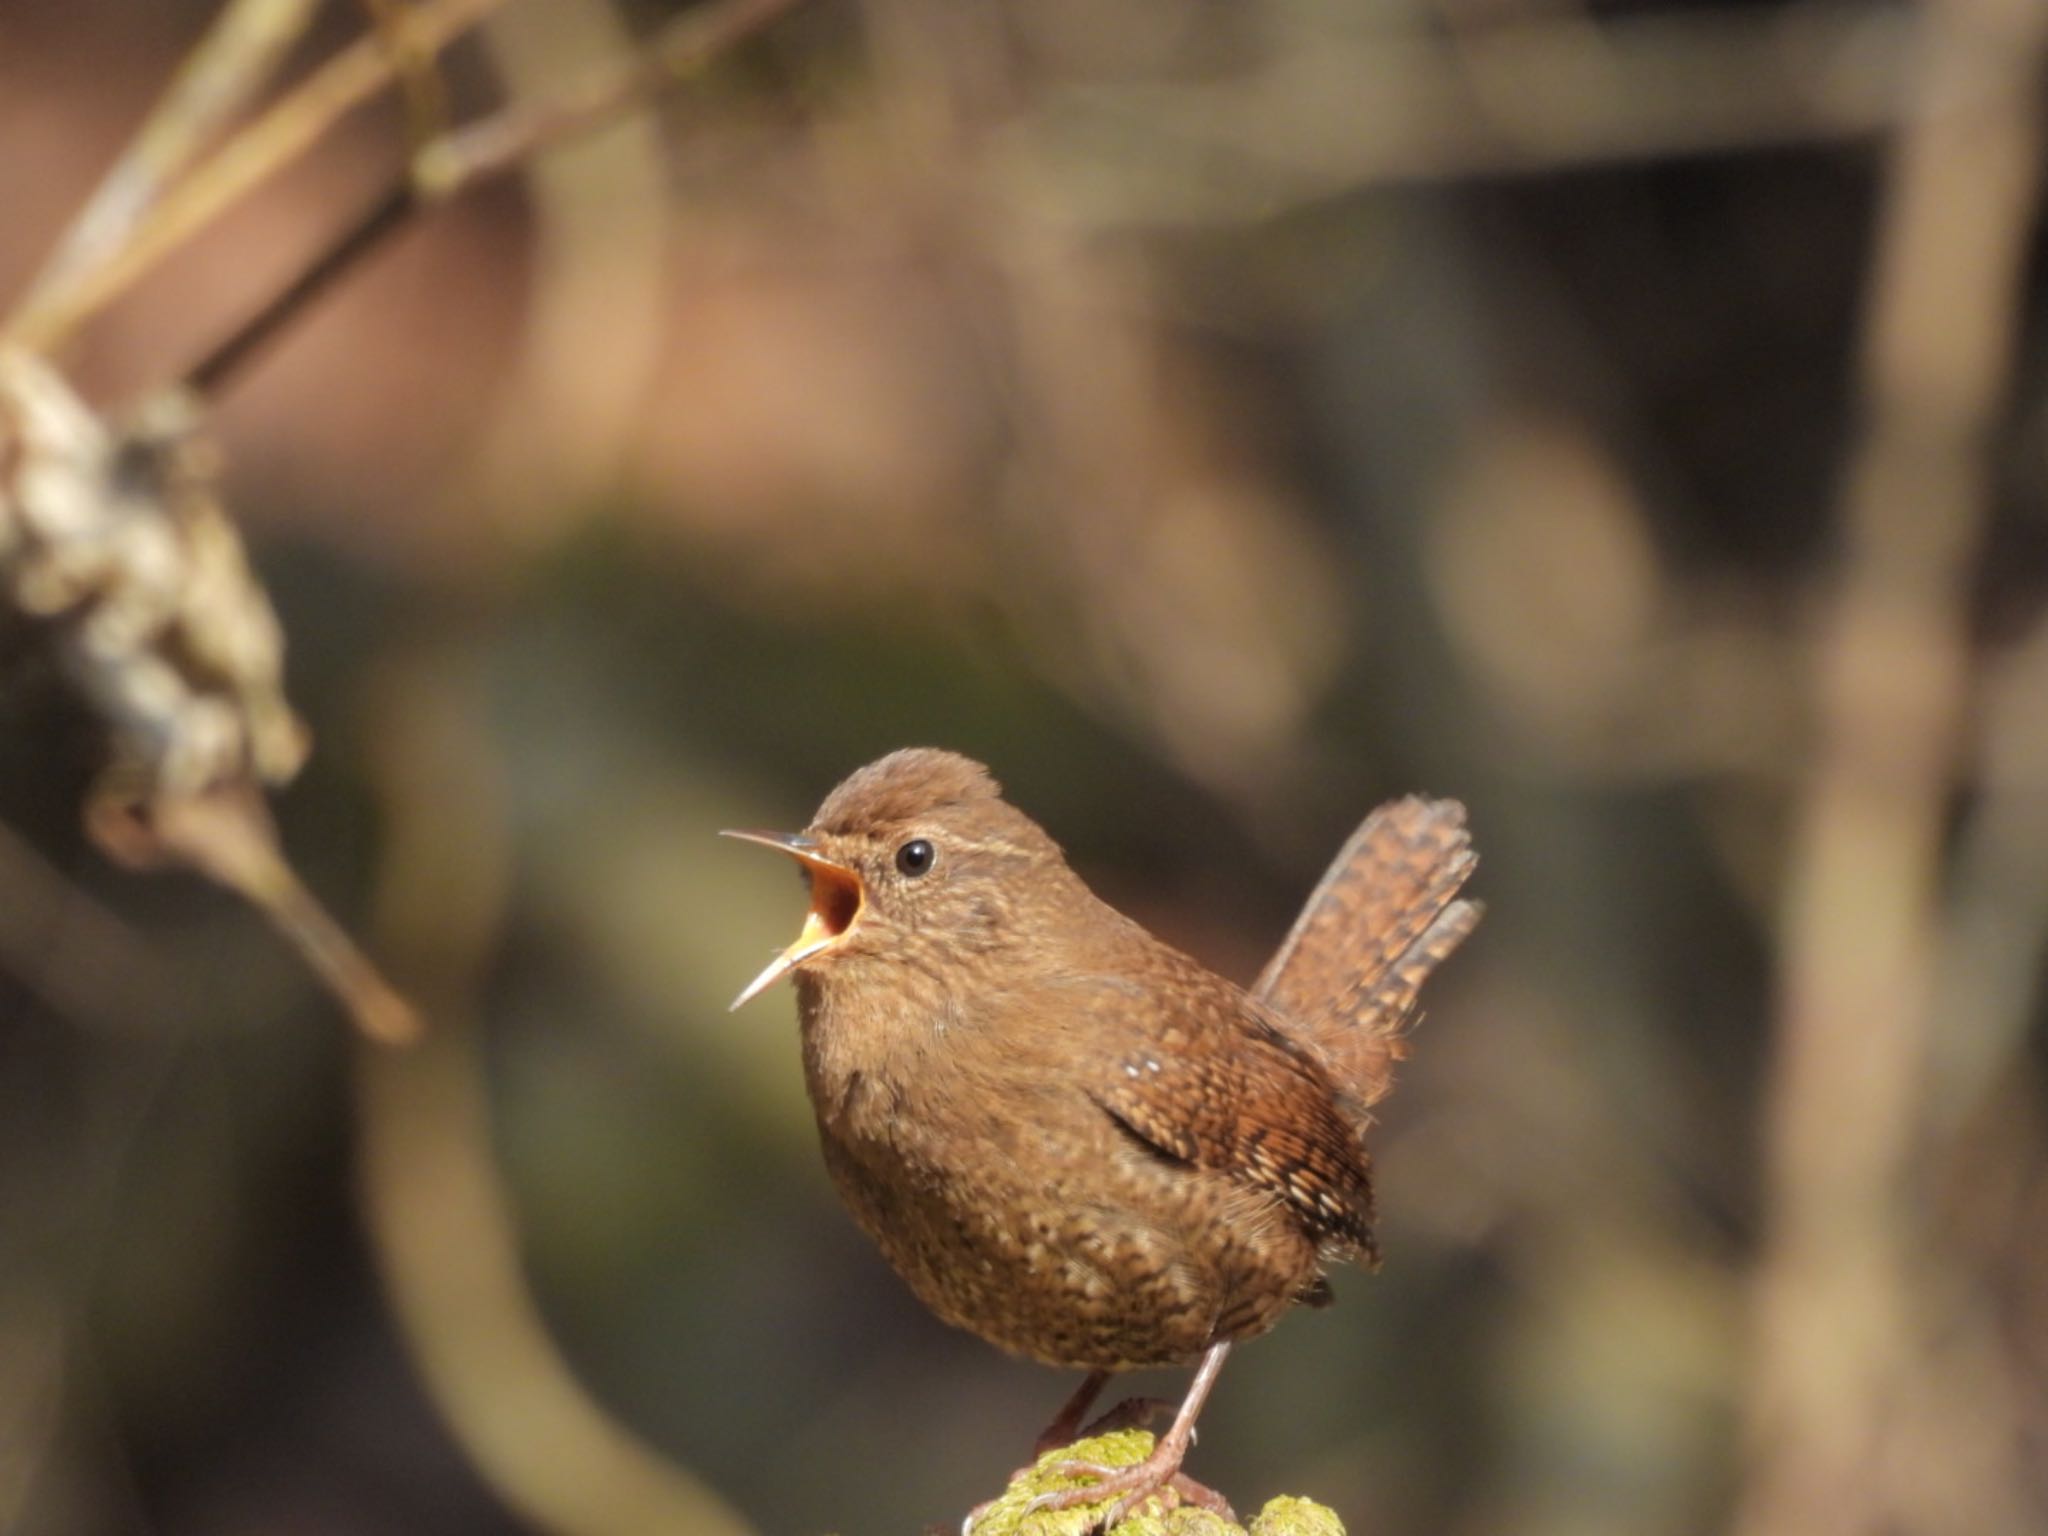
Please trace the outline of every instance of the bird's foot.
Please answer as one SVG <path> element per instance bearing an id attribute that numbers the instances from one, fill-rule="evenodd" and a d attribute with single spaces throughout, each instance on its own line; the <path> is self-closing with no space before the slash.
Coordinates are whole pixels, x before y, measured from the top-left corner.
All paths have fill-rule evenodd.
<path id="1" fill-rule="evenodd" d="M 1160 1411 L 1176 1406 L 1169 1400 L 1135 1396 L 1118 1403 L 1094 1420 L 1085 1430 L 1076 1430 L 1079 1412 L 1065 1412 L 1041 1433 L 1034 1448 L 1032 1463 L 1014 1470 L 1009 1480 L 1012 1484 L 1037 1472 L 1047 1454 L 1073 1444 L 1123 1430 L 1147 1428 Z M 977 1522 L 1001 1500 L 991 1499 L 971 1509 L 961 1524 L 961 1536 L 968 1536 Z M 1079 1395 L 1069 1407 L 1083 1410 L 1094 1394 L 1090 1389 L 1085 1399 Z M 1190 1488 L 1210 1497 L 1215 1497 L 1190 1479 L 1181 1478 Z M 1055 1464 L 1096 1469 L 1099 1465 L 1090 1461 Z M 1188 1500 L 1209 1507 L 1201 1497 Z"/>
<path id="2" fill-rule="evenodd" d="M 1092 1478 L 1088 1483 L 1039 1495 L 1027 1507 L 1027 1513 L 1105 1503 L 1097 1524 L 1106 1533 L 1154 1495 L 1165 1495 L 1169 1507 L 1182 1503 L 1196 1505 L 1236 1524 L 1235 1514 L 1223 1496 L 1179 1471 L 1184 1448 L 1164 1440 L 1149 1456 L 1134 1465 L 1119 1467 L 1081 1460 L 1052 1463 L 1046 1470 L 1062 1476 Z"/>

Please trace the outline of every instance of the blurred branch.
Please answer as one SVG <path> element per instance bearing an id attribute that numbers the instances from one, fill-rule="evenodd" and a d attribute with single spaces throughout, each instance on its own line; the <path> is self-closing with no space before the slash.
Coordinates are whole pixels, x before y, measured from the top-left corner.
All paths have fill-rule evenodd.
<path id="1" fill-rule="evenodd" d="M 413 169 L 424 193 L 441 199 L 519 167 L 533 155 L 608 123 L 624 112 L 643 105 L 656 93 L 690 76 L 806 0 L 727 0 L 726 4 L 701 6 L 675 17 L 629 59 L 596 72 L 583 81 L 541 101 L 517 106 L 448 134 L 422 153 Z"/>
<path id="2" fill-rule="evenodd" d="M 514 106 L 479 122 L 452 131 L 418 150 L 406 181 L 389 190 L 293 282 L 189 371 L 186 386 L 201 394 L 215 394 L 247 359 L 364 257 L 417 216 L 474 187 L 522 167 L 533 156 L 608 124 L 751 36 L 805 0 L 732 0 L 682 13 L 626 61 L 599 70 L 580 83 L 534 104 Z"/>
<path id="3" fill-rule="evenodd" d="M 1770 1222 L 1758 1291 L 1748 1413 L 1752 1468 L 1737 1527 L 1748 1536 L 1813 1536 L 1901 1529 L 1882 1444 L 1922 1374 L 1910 1263 L 1921 1241 L 1909 1196 L 1912 1156 L 1924 1113 L 1943 825 L 1959 768 L 1963 705 L 1970 683 L 1965 627 L 1966 581 L 1980 542 L 1986 499 L 1984 451 L 2007 385 L 2026 245 L 2035 224 L 2040 167 L 2041 65 L 2048 52 L 2048 11 L 2033 0 L 1928 0 L 1915 109 L 1891 147 L 1863 369 L 1864 428 L 1844 489 L 1842 572 L 1818 645 L 1814 681 L 1821 739 L 1797 815 L 1782 932 L 1780 1016 L 1768 1107 Z M 1939 1463 L 1939 1453 L 1920 1445 L 1915 1463 Z"/>
<path id="4" fill-rule="evenodd" d="M 229 782 L 209 789 L 130 802 L 98 794 L 88 805 L 87 825 L 104 851 L 134 868 L 151 868 L 172 864 L 191 868 L 240 895 L 263 914 L 336 998 L 365 1037 L 385 1045 L 408 1044 L 421 1033 L 422 1021 L 408 1002 L 393 989 L 307 887 L 284 855 L 266 805 L 253 785 Z"/>
<path id="5" fill-rule="evenodd" d="M 2048 620 L 2042 621 L 2024 643 L 1988 670 L 1981 709 L 1983 750 L 1976 802 L 1963 826 L 1936 993 L 1945 1001 L 1944 1023 L 1932 1061 L 1930 1092 L 1936 1135 L 1952 1132 L 1982 1105 L 1988 1092 L 2025 1046 L 2029 1021 L 2039 1016 L 2042 953 L 2048 952 L 2048 711 Z"/>
<path id="6" fill-rule="evenodd" d="M 532 225 L 517 354 L 502 371 L 487 425 L 478 436 L 470 474 L 456 494 L 492 524 L 528 537 L 553 537 L 563 516 L 579 517 L 594 488 L 614 485 L 635 454 L 634 439 L 659 376 L 668 331 L 651 321 L 673 302 L 671 232 L 677 204 L 670 181 L 670 146 L 657 112 L 623 112 L 607 126 L 525 162 L 520 188 Z M 563 81 L 626 60 L 642 45 L 614 0 L 560 0 L 545 8 L 509 7 L 480 38 L 509 101 L 522 102 L 543 98 Z M 536 434 L 535 422 L 551 423 L 551 431 Z"/>
<path id="7" fill-rule="evenodd" d="M 0 342 L 43 353 L 57 348 L 85 320 L 118 297 L 160 261 L 203 229 L 229 206 L 302 154 L 339 120 L 390 82 L 400 65 L 380 37 L 372 35 L 344 49 L 255 120 L 162 197 L 121 248 L 89 272 L 17 310 L 0 331 Z M 414 49 L 437 52 L 495 8 L 503 0 L 422 0 L 409 15 L 409 37 Z"/>
<path id="8" fill-rule="evenodd" d="M 210 399 L 218 394 L 231 377 L 294 320 L 391 236 L 407 226 L 423 206 L 417 188 L 411 181 L 402 181 L 389 188 L 303 270 L 186 372 L 181 387 L 196 397 Z"/>
<path id="9" fill-rule="evenodd" d="M 374 29 L 392 59 L 404 104 L 410 157 L 441 134 L 448 127 L 448 104 L 446 84 L 439 70 L 436 51 L 417 35 L 415 24 L 417 0 L 363 0 Z"/>
<path id="10" fill-rule="evenodd" d="M 109 726 L 116 762 L 94 793 L 87 823 L 107 852 L 136 866 L 181 862 L 240 892 L 269 917 L 374 1039 L 410 1040 L 419 1021 L 295 875 L 255 787 L 289 780 L 304 759 L 304 733 L 281 692 L 282 634 L 216 495 L 191 390 L 160 394 L 129 432 L 111 433 L 36 356 L 253 184 L 297 154 L 394 72 L 408 80 L 416 130 L 430 126 L 439 97 L 433 55 L 495 1 L 453 0 L 393 8 L 395 0 L 374 0 L 375 36 L 344 51 L 175 188 L 169 184 L 210 130 L 255 89 L 306 19 L 302 10 L 237 7 L 224 17 L 113 173 L 33 296 L 15 315 L 0 363 L 0 593 L 21 613 L 60 622 L 55 646 L 69 676 Z M 737 0 L 720 8 L 687 12 L 629 60 L 535 106 L 515 108 L 427 146 L 413 158 L 413 174 L 193 372 L 196 385 L 210 388 L 414 213 L 613 117 L 789 9 L 798 0 Z"/>
<path id="11" fill-rule="evenodd" d="M 313 9 L 313 0 L 230 0 L 202 41 L 196 45 L 128 148 L 59 243 L 20 306 L 25 314 L 61 304 L 67 290 L 88 283 L 105 264 L 117 258 L 136 228 L 211 135 L 261 89 L 283 52 L 302 34 Z"/>
<path id="12" fill-rule="evenodd" d="M 381 931 L 390 947 L 409 949 L 408 977 L 442 1024 L 419 1049 L 404 1054 L 363 1052 L 357 1074 L 363 1199 L 389 1301 L 429 1392 L 484 1479 L 524 1520 L 568 1536 L 687 1531 L 694 1536 L 747 1536 L 748 1523 L 704 1484 L 616 1423 L 575 1378 L 553 1341 L 523 1279 L 514 1220 L 493 1165 L 488 1107 L 473 1017 L 475 988 L 497 940 L 509 860 L 493 751 L 463 707 L 462 673 L 445 658 L 389 674 L 376 699 L 378 761 L 373 765 L 388 825 L 378 899 Z"/>
<path id="13" fill-rule="evenodd" d="M 1098 224 L 1263 219 L 1292 206 L 1381 183 L 1527 173 L 1680 155 L 1871 137 L 1899 122 L 1917 39 L 1896 5 L 1878 3 L 1646 15 L 1597 21 L 1568 7 L 1542 17 L 1459 27 L 1450 41 L 1374 28 L 1296 28 L 1268 65 L 1254 75 L 1211 83 L 1074 89 L 1057 94 L 1025 124 L 1027 155 L 1054 170 L 1067 215 Z"/>
<path id="14" fill-rule="evenodd" d="M 295 777 L 307 750 L 306 732 L 283 694 L 283 634 L 216 488 L 217 461 L 189 398 L 167 392 L 121 428 L 111 428 L 80 402 L 57 372 L 30 354 L 0 351 L 0 604 L 43 625 L 57 665 L 106 732 L 109 759 L 88 800 L 86 824 L 107 852 L 136 866 L 182 863 L 235 890 L 265 913 L 374 1039 L 403 1040 L 416 1030 L 414 1017 L 299 881 L 279 847 L 260 792 Z"/>
<path id="15" fill-rule="evenodd" d="M 418 1050 L 403 1054 L 364 1052 L 357 1063 L 363 1199 L 389 1302 L 428 1392 L 481 1476 L 522 1519 L 564 1536 L 614 1536 L 653 1531 L 689 1532 L 694 1536 L 746 1536 L 749 1525 L 709 1488 L 614 1421 L 576 1379 L 553 1342 L 521 1274 L 517 1235 L 490 1157 L 490 1130 L 474 1027 L 456 1015 L 437 1008 L 441 1025 Z"/>
<path id="16" fill-rule="evenodd" d="M 146 794 L 185 794 L 242 775 L 273 784 L 289 780 L 303 763 L 307 736 L 282 693 L 282 633 L 214 487 L 218 464 L 190 401 L 167 394 L 125 426 L 112 427 L 84 405 L 57 372 L 30 355 L 0 352 L 0 595 L 13 611 L 53 626 L 58 658 L 73 686 L 110 725 L 120 777 Z"/>

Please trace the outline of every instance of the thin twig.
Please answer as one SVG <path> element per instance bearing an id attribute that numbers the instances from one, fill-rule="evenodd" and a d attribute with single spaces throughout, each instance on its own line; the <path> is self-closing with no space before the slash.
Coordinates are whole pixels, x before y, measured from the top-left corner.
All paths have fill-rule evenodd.
<path id="1" fill-rule="evenodd" d="M 305 270 L 203 358 L 188 372 L 184 386 L 201 397 L 215 397 L 227 379 L 300 313 L 388 237 L 409 222 L 421 205 L 414 182 L 402 181 L 393 185 Z"/>
<path id="2" fill-rule="evenodd" d="M 415 34 L 416 0 L 363 0 L 374 29 L 392 57 L 405 109 L 409 160 L 449 129 L 448 94 L 435 49 L 424 46 Z"/>
<path id="3" fill-rule="evenodd" d="M 110 856 L 137 868 L 171 865 L 190 867 L 241 896 L 262 914 L 324 984 L 367 1038 L 384 1045 L 406 1045 L 419 1038 L 424 1025 L 419 1013 L 389 983 L 306 886 L 284 854 L 264 802 L 253 787 L 230 785 L 206 794 L 159 799 L 141 807 L 124 806 L 103 798 L 88 803 L 86 821 L 97 842 Z"/>
<path id="4" fill-rule="evenodd" d="M 189 372 L 184 383 L 202 396 L 216 395 L 236 370 L 332 284 L 417 216 L 474 187 L 518 169 L 533 157 L 604 126 L 754 35 L 805 0 L 733 0 L 730 4 L 688 12 L 672 21 L 628 61 L 608 67 L 555 96 L 528 106 L 516 106 L 442 137 L 415 157 L 409 180 L 390 189 L 282 292 L 216 347 Z"/>
<path id="5" fill-rule="evenodd" d="M 692 74 L 804 2 L 800 0 L 732 0 L 729 4 L 689 11 L 669 23 L 631 59 L 598 72 L 576 86 L 531 105 L 517 106 L 448 135 L 421 156 L 414 173 L 428 197 L 445 197 L 518 167 L 534 154 L 600 126 Z"/>
<path id="6" fill-rule="evenodd" d="M 118 256 L 134 230 L 208 140 L 261 90 L 284 51 L 303 33 L 315 0 L 231 0 L 187 59 L 118 162 L 100 184 L 53 252 L 20 307 L 28 313 L 61 303 L 66 292 Z"/>
<path id="7" fill-rule="evenodd" d="M 0 341 L 46 353 L 62 345 L 81 323 L 113 301 L 173 251 L 217 219 L 224 210 L 302 154 L 333 125 L 391 81 L 396 64 L 380 39 L 372 36 L 348 46 L 236 136 L 164 196 L 130 241 L 110 260 L 62 290 L 18 310 L 0 333 Z M 444 48 L 504 0 L 423 0 L 410 23 L 415 46 L 432 52 Z"/>

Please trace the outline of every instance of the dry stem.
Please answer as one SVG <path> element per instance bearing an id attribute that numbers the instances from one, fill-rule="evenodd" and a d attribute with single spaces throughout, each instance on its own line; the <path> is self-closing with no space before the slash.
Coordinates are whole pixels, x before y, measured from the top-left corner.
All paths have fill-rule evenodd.
<path id="1" fill-rule="evenodd" d="M 302 154 L 334 124 L 389 83 L 402 65 L 379 36 L 371 35 L 344 49 L 237 135 L 168 193 L 121 248 L 103 263 L 20 308 L 0 335 L 0 341 L 46 353 L 62 345 L 81 323 L 113 301 L 164 258 L 218 218 L 229 206 Z M 439 51 L 494 9 L 503 0 L 424 0 L 409 16 L 409 38 L 415 50 Z"/>
<path id="2" fill-rule="evenodd" d="M 1986 498 L 1983 448 L 2007 383 L 2022 260 L 2034 219 L 2040 158 L 2038 72 L 2048 37 L 2048 12 L 2027 0 L 1929 0 L 1919 107 L 1892 147 L 1863 375 L 1864 433 L 1845 485 L 1842 575 L 1821 635 L 1815 686 L 1821 738 L 1797 815 L 1784 933 L 1777 1060 L 1768 1120 L 1771 1222 L 1758 1295 L 1749 1417 L 1753 1471 L 1737 1527 L 1748 1536 L 1814 1536 L 1890 1529 L 1899 1512 L 1884 1478 L 1880 1442 L 1914 1383 L 1921 1340 L 1914 1294 L 1915 1215 L 1907 1191 L 1922 1120 L 1944 814 L 1956 783 L 1968 669 L 1964 623 L 1967 578 L 1980 541 Z"/>

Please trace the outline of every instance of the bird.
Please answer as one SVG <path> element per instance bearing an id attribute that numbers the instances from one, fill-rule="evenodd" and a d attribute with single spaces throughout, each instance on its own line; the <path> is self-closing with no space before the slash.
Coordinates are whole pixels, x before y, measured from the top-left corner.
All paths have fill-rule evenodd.
<path id="1" fill-rule="evenodd" d="M 1227 1513 L 1228 1502 L 1181 1471 L 1199 1413 L 1231 1348 L 1272 1328 L 1294 1305 L 1327 1305 L 1332 1264 L 1378 1265 L 1367 1128 L 1405 1050 L 1423 980 L 1477 925 L 1481 906 L 1458 895 L 1477 863 L 1458 802 L 1410 796 L 1375 809 L 1345 844 L 1257 981 L 1243 989 L 1162 940 L 1093 894 L 1040 825 L 1009 802 L 984 764 L 938 748 L 903 748 L 857 770 L 831 791 L 802 832 L 728 831 L 795 859 L 809 883 L 803 929 L 733 1001 L 736 1010 L 787 974 L 796 989 L 804 1077 L 830 1179 L 859 1224 L 932 1313 L 1014 1355 L 1088 1374 L 1039 1441 L 1041 1450 L 1068 1444 L 1112 1373 L 1165 1364 L 1197 1367 L 1170 1427 L 1136 1466 L 1059 1463 L 1079 1484 L 1039 1497 L 1034 1509 L 1101 1504 L 1105 1530 L 1157 1493 Z M 1147 1403 L 1112 1411 L 1143 1418 Z"/>

